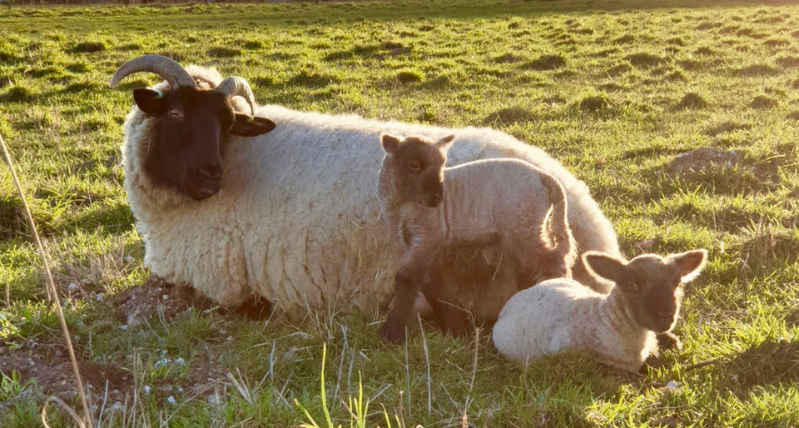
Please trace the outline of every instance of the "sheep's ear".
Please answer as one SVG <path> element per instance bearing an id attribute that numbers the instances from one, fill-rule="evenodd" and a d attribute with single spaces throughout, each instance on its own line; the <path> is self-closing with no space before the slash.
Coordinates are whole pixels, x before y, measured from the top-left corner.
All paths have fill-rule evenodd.
<path id="1" fill-rule="evenodd" d="M 626 263 L 618 258 L 599 252 L 589 251 L 583 254 L 583 261 L 588 270 L 598 276 L 618 283 L 627 283 L 623 279 L 627 276 L 626 271 Z"/>
<path id="2" fill-rule="evenodd" d="M 157 116 L 163 115 L 166 111 L 166 101 L 163 93 L 155 90 L 147 89 L 143 89 L 134 89 L 133 94 L 134 100 L 140 110 L 150 115 Z"/>
<path id="3" fill-rule="evenodd" d="M 703 249 L 700 249 L 672 255 L 668 257 L 677 265 L 680 270 L 680 274 L 683 282 L 688 282 L 697 277 L 706 264 L 707 258 L 707 250 Z"/>
<path id="4" fill-rule="evenodd" d="M 255 117 L 237 113 L 235 116 L 234 122 L 230 129 L 231 133 L 241 136 L 250 137 L 261 135 L 269 132 L 276 128 L 276 124 L 274 122 L 266 118 L 260 117 Z"/>
<path id="5" fill-rule="evenodd" d="M 385 152 L 389 154 L 394 154 L 399 147 L 401 142 L 400 138 L 389 134 L 381 134 L 381 144 Z"/>
<path id="6" fill-rule="evenodd" d="M 438 140 L 435 144 L 436 147 L 443 152 L 447 152 L 453 143 L 455 139 L 455 135 L 449 135 Z"/>

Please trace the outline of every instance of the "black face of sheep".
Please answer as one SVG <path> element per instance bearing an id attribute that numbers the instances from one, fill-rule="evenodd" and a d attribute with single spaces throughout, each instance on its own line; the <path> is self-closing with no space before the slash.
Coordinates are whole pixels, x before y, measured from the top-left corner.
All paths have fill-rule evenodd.
<path id="1" fill-rule="evenodd" d="M 632 317 L 642 327 L 657 333 L 669 332 L 676 322 L 682 294 L 681 285 L 691 280 L 699 274 L 705 264 L 707 255 L 706 250 L 694 250 L 683 253 L 662 257 L 652 254 L 641 255 L 627 262 L 602 253 L 588 252 L 584 254 L 584 262 L 595 274 L 615 282 L 624 296 Z"/>
<path id="2" fill-rule="evenodd" d="M 137 106 L 145 113 L 159 119 L 156 141 L 148 148 L 144 166 L 150 177 L 156 184 L 176 189 L 196 200 L 203 200 L 217 193 L 220 189 L 223 172 L 222 159 L 229 134 L 251 137 L 272 131 L 276 124 L 269 119 L 236 113 L 231 103 L 231 96 L 243 96 L 253 111 L 255 104 L 252 92 L 245 80 L 234 76 L 226 79 L 214 90 L 200 90 L 191 76 L 176 62 L 168 58 L 156 55 L 148 55 L 130 61 L 122 65 L 113 76 L 110 86 L 115 87 L 121 79 L 130 74 L 143 71 L 158 73 L 170 83 L 170 89 L 164 92 L 148 89 L 137 89 L 132 93 Z"/>
<path id="3" fill-rule="evenodd" d="M 276 126 L 271 120 L 234 113 L 229 96 L 220 92 L 204 91 L 182 87 L 165 94 L 147 89 L 134 89 L 134 99 L 138 107 L 145 113 L 160 118 L 158 140 L 147 155 L 146 167 L 156 182 L 176 187 L 195 199 L 201 200 L 219 192 L 222 176 L 222 158 L 229 133 L 242 136 L 255 136 L 271 131 Z"/>
<path id="4" fill-rule="evenodd" d="M 444 193 L 443 178 L 443 170 L 447 159 L 446 152 L 455 137 L 448 136 L 437 141 L 431 141 L 416 137 L 408 137 L 404 139 L 385 134 L 381 136 L 381 143 L 385 152 L 390 155 L 397 187 L 402 201 L 413 202 L 429 207 L 436 207 L 443 201 Z"/>

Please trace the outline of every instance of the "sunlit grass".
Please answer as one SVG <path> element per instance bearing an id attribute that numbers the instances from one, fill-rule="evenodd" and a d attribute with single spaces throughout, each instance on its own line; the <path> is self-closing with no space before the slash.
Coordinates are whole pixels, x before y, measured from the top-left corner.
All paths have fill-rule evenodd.
<path id="1" fill-rule="evenodd" d="M 18 8 L 0 14 L 0 128 L 16 157 L 31 207 L 65 297 L 67 318 L 82 360 L 122 368 L 138 382 L 132 386 L 138 402 L 107 402 L 103 426 L 296 426 L 313 418 L 323 426 L 416 426 L 462 426 L 464 414 L 470 426 L 732 426 L 785 427 L 799 425 L 795 402 L 799 393 L 799 167 L 799 7 L 793 5 L 692 1 L 509 2 L 493 1 L 451 2 L 312 3 Z M 385 346 L 376 339 L 378 311 L 254 322 L 201 307 L 173 318 L 156 314 L 148 323 L 124 329 L 123 316 L 114 310 L 116 296 L 147 279 L 142 243 L 122 189 L 121 126 L 132 104 L 131 89 L 157 82 L 155 76 L 137 75 L 113 91 L 106 87 L 111 74 L 122 61 L 147 53 L 162 53 L 187 64 L 216 65 L 224 75 L 242 75 L 252 83 L 258 101 L 294 108 L 447 126 L 492 126 L 547 150 L 586 183 L 617 230 L 624 252 L 631 257 L 643 248 L 662 253 L 705 247 L 712 254 L 706 272 L 687 288 L 683 319 L 676 330 L 686 346 L 682 352 L 666 352 L 662 366 L 641 377 L 610 372 L 582 354 L 555 356 L 523 370 L 497 356 L 485 330 L 476 338 L 450 339 L 424 324 L 427 351 L 418 332 L 406 348 Z M 43 274 L 10 177 L 0 165 L 0 285 L 8 287 L 12 305 L 0 309 L 0 355 L 55 355 L 60 341 L 56 318 L 44 304 Z M 41 388 L 9 373 L 0 386 L 0 426 L 38 426 Z M 65 427 L 69 421 L 51 410 L 51 423 Z M 69 295 L 70 283 L 84 294 Z"/>

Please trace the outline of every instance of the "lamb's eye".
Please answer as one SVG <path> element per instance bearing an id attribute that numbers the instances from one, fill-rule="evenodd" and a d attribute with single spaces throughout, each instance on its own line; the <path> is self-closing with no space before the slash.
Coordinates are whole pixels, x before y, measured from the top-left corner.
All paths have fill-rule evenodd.
<path id="1" fill-rule="evenodd" d="M 417 171 L 421 168 L 421 164 L 419 162 L 415 161 L 409 161 L 407 164 L 408 169 L 409 169 L 412 171 Z"/>

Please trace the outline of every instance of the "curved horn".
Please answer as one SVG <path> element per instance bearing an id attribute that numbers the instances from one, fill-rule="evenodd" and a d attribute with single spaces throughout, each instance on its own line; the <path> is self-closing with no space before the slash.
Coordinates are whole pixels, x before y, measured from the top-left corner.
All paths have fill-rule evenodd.
<path id="1" fill-rule="evenodd" d="M 195 81 L 189 74 L 180 64 L 173 60 L 164 56 L 151 54 L 130 60 L 119 67 L 112 77 L 109 86 L 114 89 L 124 77 L 137 72 L 151 72 L 156 73 L 168 81 L 172 89 L 179 87 L 187 87 L 197 89 L 198 87 Z"/>
<path id="2" fill-rule="evenodd" d="M 244 78 L 236 76 L 232 76 L 223 80 L 214 90 L 216 92 L 220 92 L 226 94 L 231 97 L 236 96 L 241 96 L 247 101 L 251 108 L 252 114 L 255 115 L 255 99 L 249 84 Z"/>

